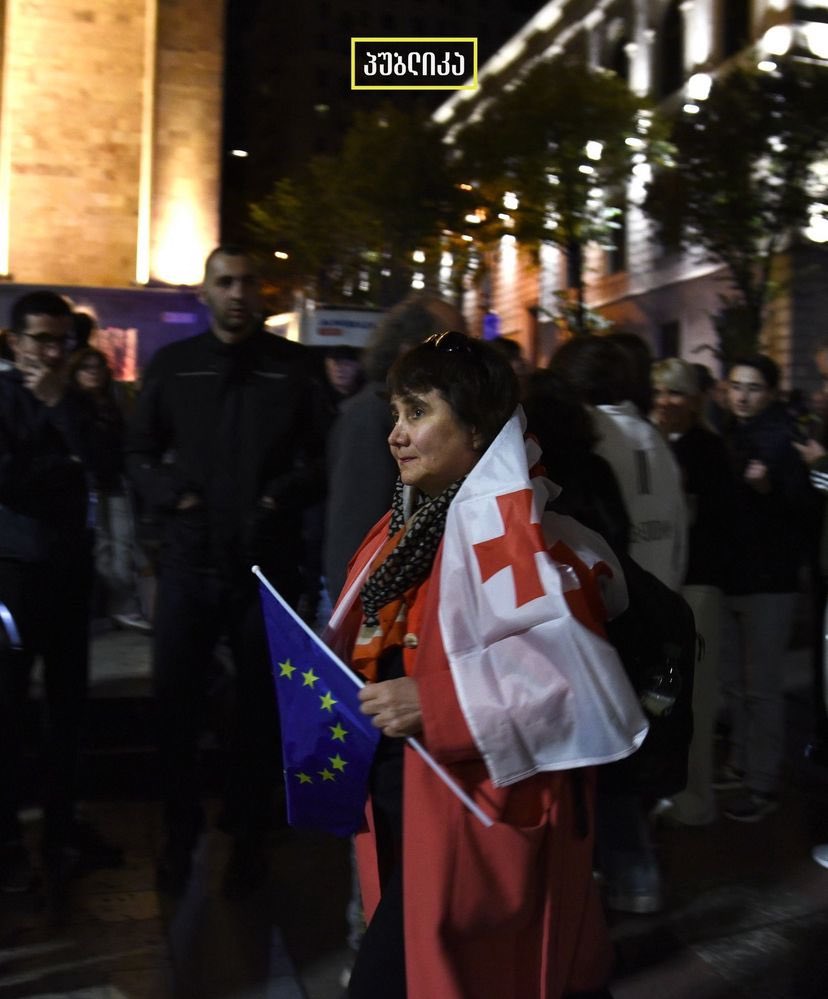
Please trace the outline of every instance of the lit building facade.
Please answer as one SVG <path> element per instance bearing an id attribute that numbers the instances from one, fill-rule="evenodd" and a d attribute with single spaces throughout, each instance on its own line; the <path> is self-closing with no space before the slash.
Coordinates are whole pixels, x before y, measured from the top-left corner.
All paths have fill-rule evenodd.
<path id="1" fill-rule="evenodd" d="M 681 107 L 698 79 L 750 48 L 760 60 L 795 46 L 810 58 L 828 59 L 828 0 L 799 3 L 781 0 L 551 0 L 480 70 L 478 91 L 459 91 L 437 109 L 434 117 L 452 132 L 479 115 L 488 101 L 536 61 L 577 53 L 593 66 L 615 70 L 640 95 Z M 697 254 L 666 254 L 636 203 L 641 194 L 632 178 L 623 232 L 614 252 L 591 248 L 585 259 L 586 304 L 622 328 L 640 333 L 659 356 L 680 355 L 716 366 L 712 353 L 704 353 L 717 342 L 712 320 L 728 287 L 725 270 Z M 559 250 L 546 244 L 536 265 L 508 235 L 494 254 L 486 280 L 468 289 L 464 307 L 470 322 L 479 329 L 487 310 L 496 314 L 500 331 L 517 339 L 538 362 L 546 362 L 557 341 L 559 304 L 555 294 L 566 287 L 566 262 Z M 782 364 L 787 383 L 805 388 L 817 387 L 810 357 L 815 344 L 828 333 L 823 320 L 828 304 L 825 278 L 828 255 L 816 240 L 779 260 L 780 275 L 786 279 L 787 293 L 772 304 L 763 333 L 763 347 Z"/>
<path id="2" fill-rule="evenodd" d="M 225 0 L 0 0 L 0 278 L 16 283 L 121 288 L 150 284 L 193 285 L 199 281 L 205 255 L 218 240 Z"/>

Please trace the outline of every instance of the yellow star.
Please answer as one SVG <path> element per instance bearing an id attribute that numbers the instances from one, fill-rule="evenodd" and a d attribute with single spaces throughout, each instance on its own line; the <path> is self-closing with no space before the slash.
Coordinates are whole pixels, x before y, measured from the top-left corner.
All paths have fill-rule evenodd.
<path id="1" fill-rule="evenodd" d="M 319 775 L 323 778 L 323 781 L 335 781 L 335 775 L 328 769 L 326 768 L 321 771 L 319 771 Z"/>
<path id="2" fill-rule="evenodd" d="M 303 686 L 308 686 L 312 688 L 319 679 L 313 672 L 312 668 L 306 672 L 302 673 L 303 681 Z"/>
<path id="3" fill-rule="evenodd" d="M 345 742 L 345 737 L 349 732 L 338 722 L 333 726 L 329 726 L 332 733 L 332 740 Z"/>
<path id="4" fill-rule="evenodd" d="M 288 679 L 292 679 L 292 675 L 295 671 L 296 667 L 292 665 L 290 659 L 287 660 L 278 664 L 280 669 L 280 677 L 287 677 Z"/>
<path id="5" fill-rule="evenodd" d="M 329 692 L 320 697 L 321 705 L 321 709 L 332 712 L 332 707 L 338 702 L 333 698 L 332 694 Z"/>
<path id="6" fill-rule="evenodd" d="M 334 769 L 343 772 L 347 763 L 338 753 L 336 756 L 329 758 L 331 764 Z"/>
<path id="7" fill-rule="evenodd" d="M 312 778 L 308 775 L 302 772 L 297 772 L 296 776 L 298 779 L 300 784 L 312 784 Z"/>

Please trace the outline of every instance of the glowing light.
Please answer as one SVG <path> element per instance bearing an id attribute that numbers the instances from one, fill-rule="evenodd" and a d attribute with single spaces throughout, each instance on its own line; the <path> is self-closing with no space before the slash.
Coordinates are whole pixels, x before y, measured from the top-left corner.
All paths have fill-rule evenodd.
<path id="1" fill-rule="evenodd" d="M 790 48 L 792 41 L 792 31 L 789 25 L 776 25 L 767 30 L 762 40 L 764 50 L 770 54 L 780 56 L 786 54 Z"/>
<path id="2" fill-rule="evenodd" d="M 772 72 L 777 69 L 777 65 L 774 61 L 768 60 L 762 60 L 757 63 L 757 69 L 763 72 Z"/>
<path id="3" fill-rule="evenodd" d="M 805 34 L 807 46 L 813 55 L 819 58 L 828 59 L 828 24 L 813 22 L 805 26 Z"/>
<path id="4" fill-rule="evenodd" d="M 447 268 L 451 268 L 453 265 L 453 256 L 451 252 L 447 251 L 442 251 L 440 263 L 441 267 Z"/>
<path id="5" fill-rule="evenodd" d="M 425 283 L 423 273 L 417 272 L 412 276 L 411 287 L 417 290 L 421 290 L 425 287 Z"/>
<path id="6" fill-rule="evenodd" d="M 603 148 L 603 144 L 600 142 L 591 140 L 586 143 L 585 150 L 587 157 L 593 161 L 597 161 L 601 159 Z"/>
<path id="7" fill-rule="evenodd" d="M 273 256 L 277 259 L 281 260 L 285 260 L 289 259 L 288 253 L 284 251 L 274 251 Z"/>
<path id="8" fill-rule="evenodd" d="M 146 69 L 142 85 L 141 140 L 138 193 L 138 210 L 136 240 L 135 280 L 139 284 L 145 284 L 149 281 L 151 270 L 152 191 L 154 160 L 154 127 L 156 92 L 157 5 L 148 5 L 144 34 L 144 58 Z M 5 144 L 0 141 L 0 149 Z"/>
<path id="9" fill-rule="evenodd" d="M 642 149 L 646 146 L 643 140 L 636 136 L 630 136 L 625 139 L 625 143 L 632 148 L 638 150 Z"/>
<path id="10" fill-rule="evenodd" d="M 517 210 L 519 206 L 519 200 L 517 196 L 514 192 L 505 192 L 502 201 L 503 207 L 509 211 Z"/>
<path id="11" fill-rule="evenodd" d="M 471 224 L 478 224 L 483 220 L 475 213 L 471 213 L 464 216 L 465 221 Z"/>
<path id="12" fill-rule="evenodd" d="M 709 95 L 712 83 L 712 79 L 710 75 L 706 73 L 696 73 L 691 76 L 687 82 L 686 92 L 691 101 L 705 101 Z"/>
<path id="13" fill-rule="evenodd" d="M 580 173 L 587 175 L 591 175 L 595 173 L 595 169 L 591 166 L 587 164 L 583 164 L 578 167 Z"/>
<path id="14" fill-rule="evenodd" d="M 214 241 L 208 229 L 209 223 L 197 200 L 197 191 L 191 190 L 182 182 L 176 195 L 170 199 L 159 227 L 159 237 L 153 263 L 153 275 L 164 282 L 175 285 L 197 285 L 201 281 L 204 260 Z"/>
<path id="15" fill-rule="evenodd" d="M 236 158 L 247 158 L 249 154 L 246 150 L 238 148 L 230 149 L 230 155 Z"/>
<path id="16" fill-rule="evenodd" d="M 458 188 L 465 191 L 472 191 L 473 189 L 471 184 L 466 183 L 462 183 L 458 185 Z"/>
<path id="17" fill-rule="evenodd" d="M 683 106 L 683 111 L 688 114 L 698 114 L 700 109 L 699 109 L 698 105 L 691 103 L 685 103 Z"/>
<path id="18" fill-rule="evenodd" d="M 638 163 L 633 167 L 632 172 L 634 176 L 644 183 L 649 183 L 652 177 L 652 168 L 649 163 L 643 162 L 645 163 Z"/>
<path id="19" fill-rule="evenodd" d="M 501 245 L 505 247 L 514 247 L 516 243 L 516 236 L 509 234 L 507 234 L 501 237 Z"/>
<path id="20" fill-rule="evenodd" d="M 473 237 L 472 236 L 467 234 L 462 234 L 461 239 L 468 242 L 472 242 L 473 241 Z"/>
<path id="21" fill-rule="evenodd" d="M 426 259 L 424 251 L 420 250 L 415 250 L 412 254 L 412 260 L 416 263 L 423 263 Z"/>
<path id="22" fill-rule="evenodd" d="M 809 217 L 809 223 L 804 231 L 804 235 L 813 242 L 822 243 L 828 242 L 828 218 L 825 217 L 828 210 L 828 205 L 817 203 L 811 206 L 811 213 Z"/>

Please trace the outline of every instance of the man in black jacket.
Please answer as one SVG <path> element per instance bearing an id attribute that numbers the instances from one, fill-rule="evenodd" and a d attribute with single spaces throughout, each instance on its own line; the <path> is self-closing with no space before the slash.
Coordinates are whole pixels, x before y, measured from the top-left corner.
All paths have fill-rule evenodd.
<path id="1" fill-rule="evenodd" d="M 127 466 L 140 494 L 161 520 L 162 538 L 155 617 L 154 669 L 168 841 L 158 871 L 160 888 L 181 892 L 189 879 L 192 851 L 201 828 L 196 748 L 214 653 L 219 640 L 225 638 L 234 662 L 235 690 L 229 773 L 221 825 L 235 836 L 225 889 L 238 892 L 253 883 L 263 870 L 262 836 L 272 821 L 274 793 L 281 769 L 275 702 L 253 564 L 257 564 L 290 602 L 298 597 L 302 510 L 323 494 L 327 411 L 305 349 L 266 332 L 261 323 L 258 274 L 250 257 L 241 247 L 220 246 L 207 257 L 201 296 L 211 315 L 208 331 L 161 348 L 148 366 L 127 439 Z"/>
<path id="2" fill-rule="evenodd" d="M 117 863 L 119 851 L 107 847 L 75 819 L 76 771 L 87 687 L 89 602 L 92 583 L 92 537 L 88 525 L 88 494 L 84 469 L 91 418 L 83 400 L 66 389 L 65 360 L 72 313 L 65 299 L 49 291 L 35 291 L 18 298 L 12 307 L 9 340 L 15 366 L 0 373 L 0 601 L 3 611 L 0 622 L 0 880 L 5 890 L 26 890 L 31 880 L 31 866 L 22 842 L 17 814 L 26 700 L 34 657 L 42 655 L 45 702 L 45 796 L 43 842 L 47 873 L 61 879 L 71 872 L 83 851 L 96 850 L 104 863 Z"/>
<path id="3" fill-rule="evenodd" d="M 743 822 L 756 822 L 777 808 L 784 756 L 784 704 L 782 667 L 792 628 L 801 568 L 807 557 L 808 526 L 812 523 L 814 498 L 803 463 L 794 448 L 791 422 L 777 398 L 780 371 L 772 358 L 759 354 L 732 361 L 727 375 L 731 419 L 723 431 L 735 472 L 734 516 L 724 583 L 726 596 L 721 665 L 722 693 L 731 726 L 729 756 L 713 784 L 720 790 L 742 787 L 744 792 L 728 802 L 723 811 L 728 818 Z"/>

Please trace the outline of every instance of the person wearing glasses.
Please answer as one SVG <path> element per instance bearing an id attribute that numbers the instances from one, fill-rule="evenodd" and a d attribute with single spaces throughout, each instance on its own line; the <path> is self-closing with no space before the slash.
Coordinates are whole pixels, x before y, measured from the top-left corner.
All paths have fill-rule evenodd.
<path id="1" fill-rule="evenodd" d="M 492 996 L 508 999 L 586 994 L 605 997 L 612 958 L 592 870 L 594 764 L 633 753 L 647 729 L 637 699 L 603 631 L 605 619 L 622 612 L 627 600 L 621 570 L 606 542 L 570 518 L 542 512 L 555 487 L 540 475 L 538 445 L 525 441 L 517 379 L 507 359 L 481 341 L 451 331 L 430 337 L 394 361 L 387 379 L 392 425 L 387 442 L 399 473 L 391 510 L 373 527 L 355 556 L 325 638 L 367 682 L 360 692 L 361 709 L 382 732 L 369 779 L 365 826 L 356 836 L 360 881 L 368 925 L 348 984 L 351 999 Z M 448 773 L 478 811 L 466 806 L 420 756 L 408 738 L 413 736 Z"/>
<path id="2" fill-rule="evenodd" d="M 104 842 L 75 815 L 76 774 L 88 675 L 88 614 L 92 580 L 91 533 L 88 526 L 89 500 L 84 464 L 89 456 L 90 415 L 82 399 L 67 389 L 66 358 L 72 311 L 66 300 L 50 291 L 35 291 L 18 298 L 12 306 L 8 341 L 14 357 L 14 368 L 0 373 L 0 600 L 9 610 L 20 636 L 18 647 L 7 645 L 0 650 L 0 879 L 5 890 L 26 890 L 32 882 L 32 865 L 22 840 L 18 815 L 25 709 L 31 670 L 36 656 L 42 656 L 45 697 L 45 795 L 42 844 L 47 875 L 60 882 L 82 865 L 107 866 L 119 863 L 120 851 Z"/>

